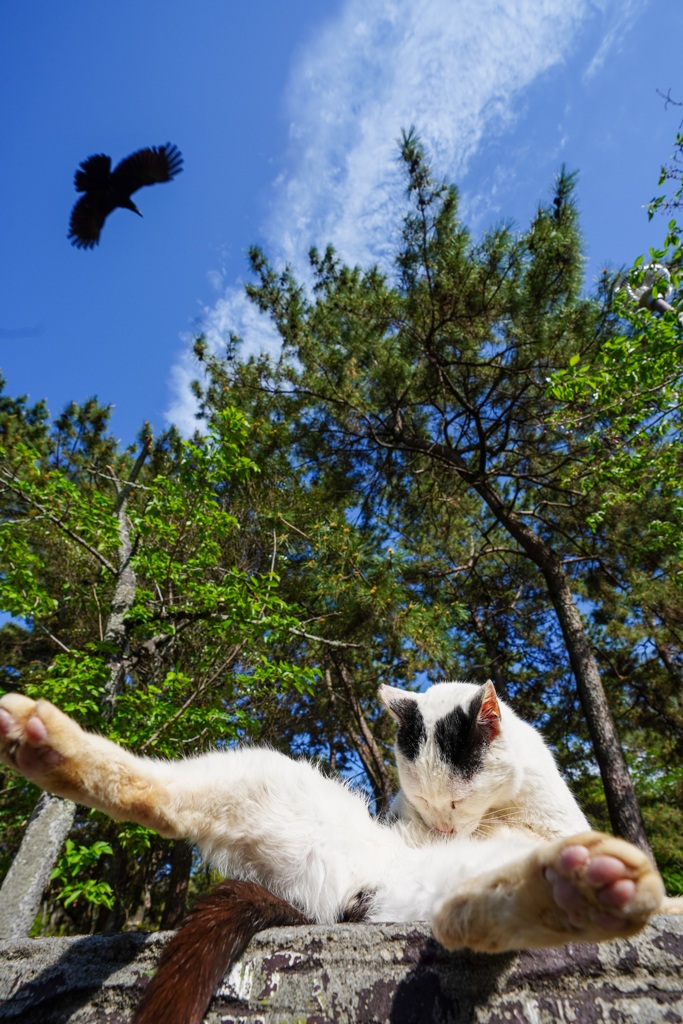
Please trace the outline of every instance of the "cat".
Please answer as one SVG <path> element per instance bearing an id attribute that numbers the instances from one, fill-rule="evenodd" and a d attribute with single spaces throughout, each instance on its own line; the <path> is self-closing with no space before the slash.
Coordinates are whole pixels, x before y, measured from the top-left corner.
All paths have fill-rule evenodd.
<path id="1" fill-rule="evenodd" d="M 118 820 L 132 820 L 169 837 L 190 839 L 218 872 L 243 880 L 239 884 L 264 887 L 286 905 L 278 920 L 292 912 L 301 920 L 329 925 L 340 920 L 395 921 L 430 920 L 436 939 L 447 948 L 496 952 L 562 944 L 569 941 L 599 941 L 636 934 L 660 906 L 664 897 L 662 881 L 647 856 L 628 842 L 584 829 L 555 839 L 541 838 L 536 830 L 548 818 L 545 810 L 532 828 L 502 822 L 488 835 L 470 833 L 472 804 L 463 803 L 463 834 L 457 832 L 459 795 L 451 795 L 455 817 L 442 819 L 443 805 L 412 814 L 441 833 L 422 835 L 418 843 L 410 827 L 380 822 L 370 815 L 367 800 L 340 781 L 326 777 L 313 765 L 265 748 L 243 747 L 169 763 L 138 757 L 101 736 L 88 733 L 49 702 L 8 693 L 0 701 L 0 759 L 46 790 L 97 808 Z M 484 770 L 496 782 L 494 750 L 515 720 L 500 705 L 497 720 L 488 686 L 470 700 L 468 737 L 482 733 L 470 746 L 475 761 L 490 762 Z M 407 804 L 418 797 L 409 777 L 420 757 L 408 758 L 398 741 Z M 202 1016 L 173 1016 L 176 1001 L 168 996 L 169 1015 L 148 1015 L 145 1020 L 200 1021 Z M 432 745 L 444 750 L 437 737 L 444 733 L 435 711 Z M 507 805 L 502 797 L 485 810 L 502 811 Z M 424 733 L 433 726 L 425 702 Z M 460 772 L 462 783 L 470 784 L 475 773 Z M 395 695 L 384 693 L 398 716 Z M 464 801 L 474 796 L 463 784 Z M 424 746 L 418 724 L 418 748 Z"/>
<path id="2" fill-rule="evenodd" d="M 404 832 L 408 841 L 419 845 L 440 835 L 489 835 L 510 828 L 550 839 L 588 829 L 588 823 L 557 770 L 554 760 L 539 734 L 515 715 L 513 710 L 498 700 L 492 682 L 479 687 L 469 683 L 449 682 L 435 685 L 423 693 L 413 693 L 383 685 L 377 695 L 398 723 L 396 753 L 400 790 L 393 802 L 389 821 Z M 166 946 L 156 974 L 137 1009 L 135 1024 L 169 1021 L 169 1014 L 182 1005 L 182 1020 L 200 1020 L 216 986 L 256 932 L 272 925 L 296 925 L 308 921 L 295 908 L 256 884 L 233 881 L 222 883 L 200 900 Z M 355 909 L 362 914 L 362 900 Z"/>
<path id="3" fill-rule="evenodd" d="M 388 820 L 416 846 L 439 836 L 465 835 L 488 836 L 510 828 L 548 840 L 587 829 L 587 821 L 558 772 L 553 757 L 539 734 L 497 697 L 491 681 L 480 687 L 469 683 L 450 682 L 438 684 L 423 693 L 412 693 L 383 685 L 377 695 L 398 723 L 396 757 L 400 787 Z M 155 978 L 149 985 L 137 1010 L 135 1024 L 151 1024 L 159 1020 L 168 1021 L 173 1008 L 183 1006 L 182 1020 L 200 1019 L 218 982 L 258 930 L 277 924 L 297 925 L 308 921 L 296 909 L 256 884 L 232 881 L 222 883 L 199 901 L 165 949 Z M 359 901 L 355 912 L 363 913 L 363 902 Z"/>
<path id="4" fill-rule="evenodd" d="M 417 844 L 437 835 L 485 837 L 500 834 L 506 829 L 550 840 L 589 829 L 588 822 L 558 770 L 554 758 L 539 732 L 516 715 L 512 708 L 498 698 L 491 680 L 481 686 L 465 682 L 439 682 L 420 694 L 385 685 L 379 686 L 378 697 L 398 724 L 395 752 L 400 788 L 392 803 L 389 821 L 405 822 L 407 833 Z"/>

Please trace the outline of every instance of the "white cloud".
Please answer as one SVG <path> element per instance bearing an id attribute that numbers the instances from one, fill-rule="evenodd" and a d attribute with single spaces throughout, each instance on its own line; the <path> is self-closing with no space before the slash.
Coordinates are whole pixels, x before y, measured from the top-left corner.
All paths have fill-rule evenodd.
<path id="1" fill-rule="evenodd" d="M 303 56 L 293 75 L 289 98 L 292 148 L 290 173 L 277 189 L 268 233 L 272 244 L 294 263 L 300 263 L 310 243 L 332 242 L 347 260 L 363 262 L 383 256 L 392 244 L 386 233 L 402 184 L 395 157 L 400 130 L 416 125 L 440 173 L 459 178 L 484 138 L 512 120 L 521 91 L 562 58 L 589 10 L 588 0 L 418 0 L 380 0 L 370 6 L 365 0 L 349 0 L 339 17 Z"/>
<path id="2" fill-rule="evenodd" d="M 385 259 L 395 250 L 396 206 L 402 201 L 403 181 L 397 158 L 397 144 L 401 131 L 415 125 L 427 147 L 438 175 L 459 180 L 484 140 L 513 124 L 525 90 L 547 71 L 569 58 L 582 31 L 599 19 L 597 47 L 588 72 L 593 74 L 648 0 L 372 0 L 347 0 L 337 17 L 304 49 L 292 73 L 287 99 L 290 121 L 290 149 L 286 162 L 287 170 L 273 186 L 270 208 L 264 231 L 269 255 L 276 263 L 288 260 L 299 274 L 305 274 L 309 246 L 332 243 L 346 261 L 364 264 Z M 233 330 L 244 338 L 247 352 L 273 347 L 274 339 L 235 286 L 231 286 L 206 316 L 207 334 L 215 340 Z M 183 401 L 182 394 L 172 413 L 178 417 Z"/>
<path id="3" fill-rule="evenodd" d="M 220 353 L 231 334 L 237 334 L 245 340 L 242 355 L 267 353 L 278 356 L 280 348 L 279 337 L 272 323 L 247 297 L 241 284 L 235 284 L 226 288 L 224 293 L 212 307 L 203 310 L 201 331 L 211 352 Z M 197 429 L 197 403 L 190 389 L 191 382 L 199 377 L 199 368 L 192 352 L 192 346 L 196 333 L 185 337 L 186 347 L 179 360 L 171 369 L 169 384 L 174 397 L 166 414 L 167 421 L 176 425 L 185 436 L 189 435 Z"/>
<path id="4" fill-rule="evenodd" d="M 196 401 L 190 390 L 190 384 L 198 375 L 198 369 L 196 361 L 192 355 L 190 338 L 184 338 L 186 347 L 178 360 L 172 367 L 169 374 L 168 384 L 173 397 L 166 411 L 166 419 L 168 423 L 176 426 L 183 436 L 188 437 L 192 435 L 199 425 L 196 415 L 198 409 Z"/>
<path id="5" fill-rule="evenodd" d="M 652 0 L 622 0 L 619 8 L 618 17 L 615 17 L 611 0 L 599 0 L 598 6 L 607 24 L 596 51 L 585 72 L 584 77 L 588 79 L 592 78 L 601 70 L 607 59 L 621 44 L 624 38 L 632 28 L 638 18 L 649 5 Z"/>

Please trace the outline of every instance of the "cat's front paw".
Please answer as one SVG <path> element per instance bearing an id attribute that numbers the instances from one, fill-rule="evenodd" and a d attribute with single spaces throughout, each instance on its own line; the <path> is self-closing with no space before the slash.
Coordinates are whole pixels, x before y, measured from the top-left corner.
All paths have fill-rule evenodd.
<path id="1" fill-rule="evenodd" d="M 48 789 L 47 780 L 59 774 L 71 754 L 78 750 L 78 738 L 82 733 L 78 725 L 46 700 L 35 701 L 20 694 L 10 693 L 0 698 L 0 760 L 18 770 L 29 779 Z"/>
<path id="2" fill-rule="evenodd" d="M 587 833 L 554 845 L 552 856 L 542 871 L 551 899 L 547 914 L 549 923 L 560 926 L 569 933 L 574 930 L 574 938 L 587 938 L 593 941 L 632 934 L 644 926 L 661 905 L 665 895 L 662 880 L 649 858 L 635 846 L 615 837 L 598 833 Z"/>
<path id="3" fill-rule="evenodd" d="M 658 872 L 647 856 L 632 844 L 608 835 L 590 832 L 536 847 L 526 855 L 457 886 L 437 902 L 432 921 L 435 937 L 448 949 L 469 948 L 484 952 L 495 952 L 559 945 L 572 941 L 591 942 L 627 937 L 638 932 L 664 902 L 664 887 Z"/>

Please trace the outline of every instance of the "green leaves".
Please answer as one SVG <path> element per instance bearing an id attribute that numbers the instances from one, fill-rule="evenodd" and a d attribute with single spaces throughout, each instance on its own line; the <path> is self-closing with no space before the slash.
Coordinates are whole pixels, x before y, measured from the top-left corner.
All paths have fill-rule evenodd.
<path id="1" fill-rule="evenodd" d="M 5 686 L 45 694 L 93 728 L 152 756 L 175 757 L 249 737 L 317 758 L 355 777 L 361 766 L 380 808 L 389 800 L 391 727 L 376 707 L 377 683 L 412 686 L 441 677 L 493 679 L 530 720 L 541 720 L 599 816 L 601 800 L 565 647 L 543 582 L 522 541 L 551 547 L 578 600 L 635 764 L 646 749 L 649 778 L 680 755 L 681 598 L 680 383 L 683 343 L 677 317 L 632 307 L 606 278 L 595 296 L 583 294 L 583 261 L 572 175 L 563 170 L 526 231 L 497 227 L 475 241 L 459 219 L 457 189 L 434 180 L 423 148 L 413 132 L 402 140 L 409 207 L 393 273 L 345 266 L 333 250 L 311 251 L 311 289 L 252 249 L 250 296 L 281 333 L 283 358 L 239 360 L 239 339 L 229 337 L 224 360 L 200 339 L 195 346 L 203 378 L 193 386 L 209 430 L 185 442 L 173 430 L 153 443 L 148 426 L 140 433 L 145 457 L 133 481 L 136 451 L 121 452 L 107 430 L 107 411 L 93 401 L 70 406 L 51 426 L 44 407 L 0 397 L 0 608 L 16 618 L 0 628 Z M 104 833 L 101 820 L 81 819 L 58 875 L 72 919 L 87 931 L 95 924 L 89 906 L 110 905 L 94 852 L 108 847 L 141 902 L 146 891 L 156 924 L 169 880 L 168 852 L 150 832 L 126 828 Z M 649 263 L 680 260 L 680 231 L 672 219 L 662 251 L 635 260 L 631 285 L 641 284 Z M 25 812 L 26 787 L 9 789 L 11 836 Z M 122 622 L 115 642 L 104 641 L 116 603 Z M 130 573 L 128 597 L 117 604 L 124 572 Z"/>
<path id="2" fill-rule="evenodd" d="M 679 131 L 675 137 L 673 155 L 669 163 L 661 167 L 658 183 L 660 187 L 671 183 L 673 187 L 669 195 L 665 192 L 653 198 L 650 202 L 648 208 L 648 216 L 650 220 L 659 212 L 666 212 L 677 209 L 682 205 L 683 189 L 683 179 L 681 161 L 683 154 L 683 134 Z"/>
<path id="3" fill-rule="evenodd" d="M 597 505 L 586 518 L 593 531 L 606 520 L 607 510 L 652 501 L 655 495 L 672 496 L 680 486 L 681 388 L 683 384 L 683 333 L 676 312 L 660 314 L 638 306 L 623 284 L 614 293 L 613 310 L 619 330 L 606 336 L 590 361 L 573 354 L 566 369 L 557 370 L 549 379 L 549 393 L 561 403 L 554 418 L 568 431 L 578 431 L 590 444 L 585 463 L 592 493 L 602 492 Z M 666 249 L 651 252 L 646 266 L 643 255 L 635 260 L 629 279 L 637 295 L 647 268 L 664 260 Z M 680 550 L 681 525 L 677 503 L 671 504 L 668 531 L 661 520 L 657 532 L 673 547 Z M 663 275 L 650 280 L 652 295 L 664 294 L 669 282 Z M 678 246 L 675 221 L 670 221 L 668 239 Z M 654 538 L 653 517 L 647 513 L 643 525 Z"/>
<path id="4" fill-rule="evenodd" d="M 0 610 L 16 618 L 0 627 L 5 687 L 48 698 L 88 727 L 155 755 L 176 756 L 257 733 L 261 726 L 255 711 L 260 702 L 288 692 L 310 694 L 317 672 L 276 653 L 298 621 L 280 594 L 280 581 L 269 558 L 257 570 L 245 550 L 240 523 L 233 509 L 236 494 L 258 478 L 258 469 L 247 451 L 250 429 L 246 418 L 230 406 L 215 411 L 208 435 L 183 442 L 172 432 L 154 446 L 145 428 L 142 456 L 114 452 L 106 433 L 106 410 L 88 402 L 83 408 L 72 404 L 53 426 L 20 405 L 27 424 L 21 432 L 8 417 L 0 451 Z M 132 879 L 153 870 L 153 849 L 129 828 L 101 839 L 102 823 L 90 818 L 79 822 L 52 877 L 63 907 L 88 930 L 92 924 L 90 907 L 104 906 L 121 915 L 125 909 L 113 903 L 113 887 L 93 874 L 99 857 L 116 849 L 116 865 L 127 865 Z M 12 807 L 2 817 L 14 823 L 24 805 L 26 784 L 19 782 L 7 791 Z"/>
<path id="5" fill-rule="evenodd" d="M 69 838 L 65 842 L 63 854 L 50 875 L 50 880 L 57 884 L 57 898 L 66 908 L 80 900 L 95 906 L 103 906 L 110 910 L 114 907 L 115 895 L 109 883 L 87 876 L 98 863 L 101 857 L 114 854 L 112 848 L 107 842 L 97 841 L 88 846 L 78 845 Z"/>
<path id="6" fill-rule="evenodd" d="M 411 131 L 402 142 L 409 205 L 393 272 L 345 266 L 332 250 L 311 253 L 312 286 L 304 289 L 287 268 L 279 273 L 260 252 L 251 255 L 256 281 L 247 291 L 283 336 L 284 359 L 238 361 L 238 341 L 231 337 L 227 362 L 202 355 L 208 381 L 199 390 L 209 409 L 237 401 L 253 425 L 263 456 L 262 499 L 254 493 L 255 508 L 273 507 L 281 585 L 302 606 L 301 657 L 323 663 L 315 707 L 300 701 L 315 751 L 339 764 L 344 745 L 357 751 L 376 793 L 381 786 L 359 734 L 365 717 L 382 743 L 385 724 L 373 716 L 373 688 L 380 679 L 420 683 L 427 676 L 495 677 L 496 685 L 516 695 L 528 717 L 545 722 L 568 764 L 580 748 L 583 780 L 594 770 L 569 663 L 580 666 L 582 694 L 599 691 L 597 660 L 611 686 L 610 698 L 624 722 L 634 723 L 634 748 L 651 743 L 644 721 L 655 689 L 638 671 L 663 615 L 668 621 L 665 673 L 648 664 L 652 678 L 680 674 L 683 655 L 667 590 L 681 547 L 670 535 L 669 557 L 662 546 L 668 513 L 673 513 L 673 481 L 680 481 L 677 376 L 682 361 L 676 317 L 665 316 L 653 332 L 648 309 L 630 310 L 635 330 L 626 327 L 626 309 L 610 302 L 614 283 L 605 278 L 594 296 L 585 294 L 574 175 L 561 170 L 550 202 L 540 205 L 527 231 L 495 228 L 476 242 L 458 218 L 457 190 L 434 179 L 419 139 Z M 554 614 L 573 603 L 586 628 L 579 657 L 575 625 L 561 632 Z M 663 256 L 653 252 L 634 267 L 633 291 Z M 630 609 L 629 633 L 616 634 L 631 597 L 644 603 Z M 605 783 L 626 765 L 612 766 L 601 751 Z M 614 726 L 607 714 L 592 732 L 602 738 Z M 673 748 L 679 714 L 672 712 L 669 736 Z M 667 246 L 678 246 L 678 230 L 670 224 Z"/>

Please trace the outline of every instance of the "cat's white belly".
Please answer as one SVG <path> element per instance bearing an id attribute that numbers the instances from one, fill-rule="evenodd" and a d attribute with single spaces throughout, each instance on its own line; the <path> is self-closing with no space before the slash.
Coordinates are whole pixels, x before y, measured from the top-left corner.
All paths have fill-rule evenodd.
<path id="1" fill-rule="evenodd" d="M 384 825 L 371 816 L 364 796 L 324 776 L 308 762 L 293 760 L 277 752 L 257 747 L 205 755 L 183 763 L 182 778 L 176 765 L 157 765 L 162 774 L 168 771 L 168 790 L 173 806 L 173 816 L 197 844 L 203 856 L 223 875 L 259 881 L 298 907 L 303 913 L 322 924 L 338 921 L 361 894 L 371 899 L 368 909 L 370 920 L 411 920 L 428 918 L 436 896 L 460 878 L 466 879 L 532 847 L 533 840 L 507 832 L 499 841 L 458 838 L 428 840 L 418 847 L 407 842 L 402 825 Z"/>
<path id="2" fill-rule="evenodd" d="M 179 780 L 176 765 L 160 766 L 169 772 L 168 789 L 174 805 L 173 816 L 198 846 L 202 854 L 222 875 L 257 880 L 297 906 L 306 915 L 322 923 L 335 923 L 360 893 L 374 893 L 399 869 L 408 851 L 401 837 L 371 817 L 365 797 L 324 776 L 308 762 L 293 760 L 277 752 L 259 747 L 208 754 L 185 763 L 183 777 Z"/>

